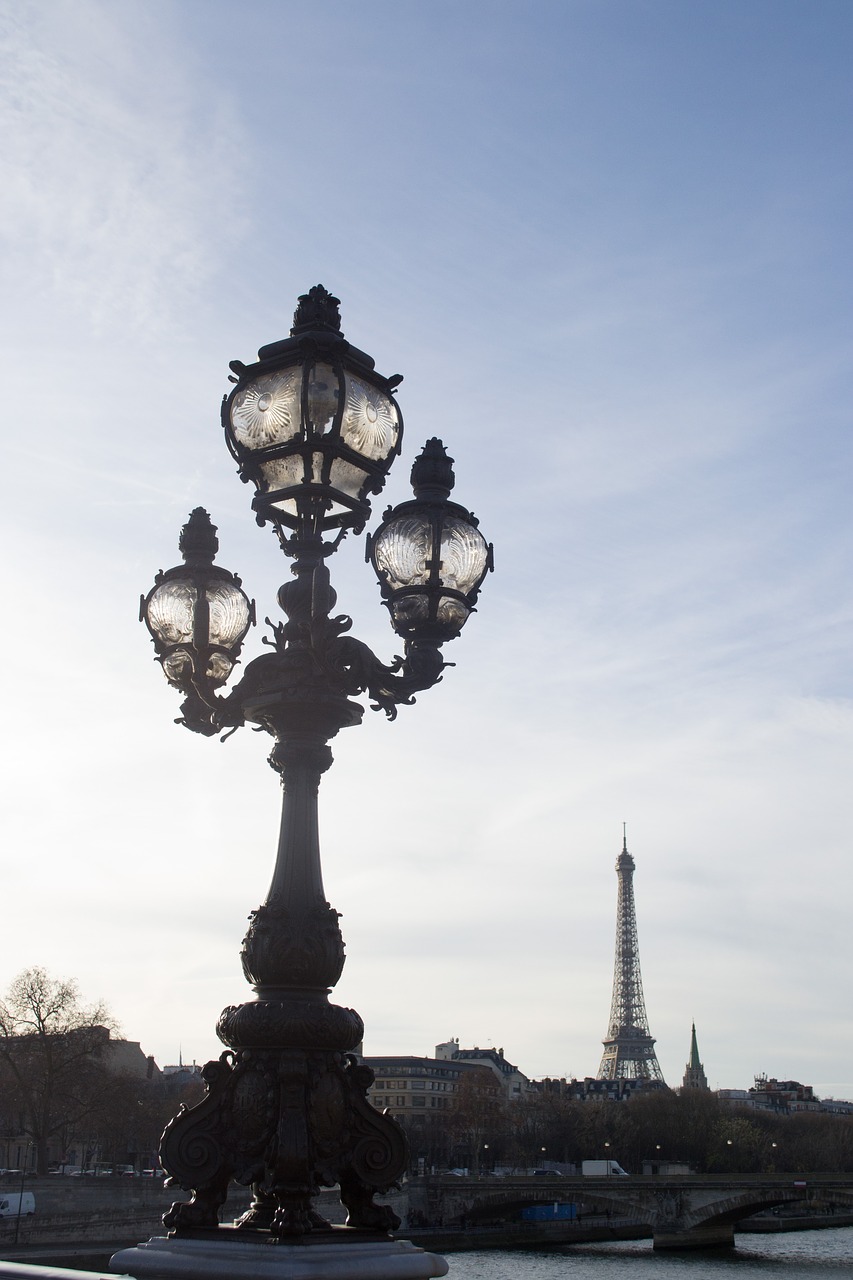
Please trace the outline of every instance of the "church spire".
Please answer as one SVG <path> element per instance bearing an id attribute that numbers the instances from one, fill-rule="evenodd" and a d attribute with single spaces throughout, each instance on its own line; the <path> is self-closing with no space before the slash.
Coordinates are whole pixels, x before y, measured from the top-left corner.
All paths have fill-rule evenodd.
<path id="1" fill-rule="evenodd" d="M 686 1067 L 683 1082 L 683 1089 L 699 1089 L 707 1091 L 708 1087 L 707 1079 L 699 1055 L 695 1024 L 694 1021 L 691 1031 L 691 1043 L 689 1060 Z"/>

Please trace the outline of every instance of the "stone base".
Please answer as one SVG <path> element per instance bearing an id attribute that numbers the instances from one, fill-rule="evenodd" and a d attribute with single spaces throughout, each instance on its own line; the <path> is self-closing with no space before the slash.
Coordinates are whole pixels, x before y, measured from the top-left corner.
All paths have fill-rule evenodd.
<path id="1" fill-rule="evenodd" d="M 110 1270 L 145 1280 L 426 1280 L 447 1275 L 448 1264 L 443 1257 L 425 1251 L 406 1240 L 351 1241 L 345 1238 L 330 1239 L 330 1233 L 324 1233 L 321 1241 L 295 1244 L 230 1238 L 205 1239 L 178 1237 L 155 1237 L 135 1247 L 118 1252 L 110 1259 Z"/>

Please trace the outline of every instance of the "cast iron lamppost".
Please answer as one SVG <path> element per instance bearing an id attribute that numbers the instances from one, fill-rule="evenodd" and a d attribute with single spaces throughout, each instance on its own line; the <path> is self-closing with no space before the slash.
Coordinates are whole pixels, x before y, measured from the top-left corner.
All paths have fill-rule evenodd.
<path id="1" fill-rule="evenodd" d="M 442 645 L 460 634 L 492 562 L 492 552 L 469 511 L 448 499 L 454 483 L 452 463 L 439 439 L 429 440 L 412 468 L 414 499 L 388 511 L 366 546 L 394 627 L 404 641 L 404 656 L 385 664 L 350 633 L 351 619 L 333 613 L 336 599 L 326 562 L 348 531 L 361 532 L 401 445 L 402 419 L 393 395 L 401 377 L 383 378 L 370 357 L 344 341 L 336 299 L 319 285 L 299 299 L 290 337 L 262 348 L 254 365 L 232 362 L 234 388 L 222 404 L 225 435 L 243 481 L 253 484 L 256 521 L 273 526 L 294 575 L 277 594 L 287 620 L 272 627 L 269 652 L 251 661 L 231 694 L 221 695 L 255 614 L 237 576 L 215 565 L 216 531 L 202 508 L 193 511 L 180 536 L 183 564 L 160 574 L 140 606 L 165 676 L 184 696 L 179 723 L 203 735 L 226 734 L 249 722 L 274 737 L 269 762 L 283 780 L 283 809 L 278 853 L 268 897 L 251 916 L 240 958 L 256 998 L 223 1011 L 216 1030 L 228 1050 L 204 1068 L 207 1096 L 170 1122 L 161 1140 L 161 1161 L 173 1182 L 193 1195 L 174 1204 L 163 1220 L 176 1237 L 248 1239 L 273 1245 L 328 1239 L 330 1227 L 311 1204 L 320 1187 L 337 1184 L 349 1218 L 335 1239 L 384 1239 L 400 1222 L 388 1206 L 373 1203 L 405 1173 L 408 1158 L 401 1128 L 366 1102 L 373 1073 L 352 1056 L 364 1033 L 359 1014 L 328 1002 L 345 962 L 338 915 L 324 897 L 318 838 L 317 795 L 321 775 L 333 761 L 328 743 L 340 729 L 360 723 L 365 708 L 353 698 L 365 693 L 389 717 L 443 677 Z M 220 1227 L 217 1216 L 232 1180 L 253 1188 L 252 1206 L 237 1223 Z"/>

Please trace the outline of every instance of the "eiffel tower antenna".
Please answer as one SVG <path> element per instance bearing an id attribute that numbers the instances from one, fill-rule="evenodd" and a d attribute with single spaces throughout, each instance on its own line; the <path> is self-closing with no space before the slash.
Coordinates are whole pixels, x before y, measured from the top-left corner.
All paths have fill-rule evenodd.
<path id="1" fill-rule="evenodd" d="M 663 1077 L 654 1049 L 655 1041 L 650 1035 L 643 997 L 633 887 L 634 860 L 627 848 L 626 824 L 623 823 L 623 848 L 616 862 L 618 883 L 616 943 L 612 1000 L 608 1030 L 598 1074 L 598 1079 L 641 1079 L 663 1083 Z"/>

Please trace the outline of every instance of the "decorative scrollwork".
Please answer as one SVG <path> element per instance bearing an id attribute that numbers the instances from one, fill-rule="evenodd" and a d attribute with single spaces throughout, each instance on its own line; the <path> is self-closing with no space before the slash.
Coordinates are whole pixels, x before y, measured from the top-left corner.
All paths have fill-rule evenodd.
<path id="1" fill-rule="evenodd" d="M 215 1227 L 218 1223 L 218 1210 L 227 1195 L 227 1188 L 233 1172 L 233 1162 L 229 1157 L 227 1136 L 228 1124 L 224 1099 L 233 1076 L 231 1054 L 223 1054 L 218 1062 L 208 1062 L 202 1072 L 208 1088 L 207 1096 L 192 1108 L 182 1107 L 176 1117 L 165 1127 L 160 1146 L 160 1161 L 169 1176 L 169 1183 L 194 1192 L 191 1202 L 175 1202 L 164 1217 L 164 1223 L 171 1227 Z"/>
<path id="2" fill-rule="evenodd" d="M 345 960 L 344 944 L 338 922 L 339 913 L 327 903 L 318 904 L 309 912 L 296 914 L 281 903 L 272 900 L 251 913 L 249 927 L 243 942 L 241 957 L 244 974 L 250 983 L 275 986 L 324 988 L 333 987 L 341 976 Z"/>
<path id="3" fill-rule="evenodd" d="M 346 615 L 307 611 L 303 599 L 306 582 L 288 583 L 279 595 L 295 615 L 285 623 L 274 624 L 267 618 L 273 636 L 263 641 L 273 649 L 247 664 L 243 677 L 226 698 L 189 675 L 180 723 L 207 736 L 226 731 L 225 737 L 251 719 L 274 736 L 279 736 L 280 723 L 276 716 L 259 714 L 256 709 L 272 698 L 289 700 L 294 706 L 319 707 L 331 698 L 348 699 L 367 692 L 373 710 L 383 710 L 389 719 L 395 719 L 398 705 L 412 705 L 415 694 L 440 682 L 445 665 L 437 641 L 406 641 L 405 653 L 384 664 L 366 644 L 349 634 L 353 621 Z M 334 593 L 326 585 L 325 604 L 334 603 Z"/>
<path id="4" fill-rule="evenodd" d="M 235 1049 L 257 1046 L 305 1047 L 342 1051 L 352 1050 L 364 1036 L 364 1023 L 356 1011 L 322 1001 L 271 1001 L 267 1000 L 226 1007 L 220 1016 L 216 1033 L 223 1042 Z"/>

